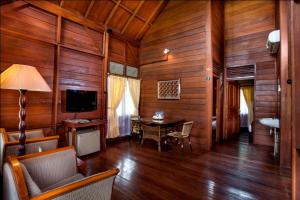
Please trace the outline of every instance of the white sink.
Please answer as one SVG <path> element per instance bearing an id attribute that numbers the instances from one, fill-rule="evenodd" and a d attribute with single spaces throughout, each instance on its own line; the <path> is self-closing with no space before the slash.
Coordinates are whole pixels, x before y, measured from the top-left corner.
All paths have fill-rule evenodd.
<path id="1" fill-rule="evenodd" d="M 264 125 L 272 128 L 279 128 L 279 119 L 275 118 L 263 118 L 259 119 L 259 122 Z"/>

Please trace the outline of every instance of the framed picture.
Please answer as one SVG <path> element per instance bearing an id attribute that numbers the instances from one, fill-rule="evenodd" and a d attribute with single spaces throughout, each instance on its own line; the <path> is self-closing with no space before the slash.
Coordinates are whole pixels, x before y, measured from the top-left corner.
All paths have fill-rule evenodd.
<path id="1" fill-rule="evenodd" d="M 158 81 L 157 88 L 158 86 L 158 99 L 174 99 L 172 100 L 180 99 L 180 79 L 176 79 L 178 80 L 170 80 L 162 81 Z"/>

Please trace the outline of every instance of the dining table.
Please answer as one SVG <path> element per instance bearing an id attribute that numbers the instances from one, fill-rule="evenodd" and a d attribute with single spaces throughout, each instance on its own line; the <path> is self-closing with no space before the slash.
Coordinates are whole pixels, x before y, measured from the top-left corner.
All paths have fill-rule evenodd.
<path id="1" fill-rule="evenodd" d="M 144 139 L 147 138 L 156 140 L 158 143 L 158 150 L 161 151 L 161 146 L 160 148 L 161 142 L 161 138 L 166 137 L 167 134 L 170 129 L 173 128 L 177 127 L 183 124 L 185 121 L 184 119 L 172 118 L 167 118 L 160 120 L 149 118 L 140 118 L 138 119 L 141 124 L 142 125 L 150 127 L 157 127 L 157 134 L 154 138 L 153 135 L 147 136 L 144 132 L 143 134 L 142 145 Z M 166 138 L 165 140 L 165 146 L 166 144 Z M 163 130 L 165 131 L 162 131 Z"/>
<path id="2" fill-rule="evenodd" d="M 162 128 L 168 128 L 180 125 L 181 125 L 186 121 L 183 119 L 167 118 L 166 119 L 158 120 L 150 118 L 141 118 L 139 119 L 141 123 L 149 126 L 160 126 Z"/>

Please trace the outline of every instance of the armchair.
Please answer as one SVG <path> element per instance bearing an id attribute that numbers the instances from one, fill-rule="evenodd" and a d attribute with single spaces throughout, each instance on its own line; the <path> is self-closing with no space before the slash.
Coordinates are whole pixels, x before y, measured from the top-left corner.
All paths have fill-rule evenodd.
<path id="1" fill-rule="evenodd" d="M 85 177 L 77 171 L 76 161 L 77 159 L 76 152 L 72 146 L 47 151 L 18 157 L 10 157 L 7 163 L 4 164 L 3 173 L 3 198 L 7 200 L 40 200 L 44 199 L 73 200 L 87 199 L 92 200 L 100 199 L 102 200 L 111 199 L 111 196 L 114 180 L 119 171 L 117 168 L 100 173 L 87 177 Z"/>
<path id="2" fill-rule="evenodd" d="M 42 129 L 35 129 L 31 130 L 28 130 L 25 132 L 26 136 L 26 144 L 25 142 L 26 150 L 26 154 L 34 153 L 36 152 L 49 150 L 57 148 L 59 136 L 51 136 L 45 137 Z M 17 155 L 19 146 L 19 133 L 18 131 L 14 132 L 6 132 L 4 128 L 0 128 L 0 174 L 2 174 L 2 168 L 5 161 L 8 156 Z"/>

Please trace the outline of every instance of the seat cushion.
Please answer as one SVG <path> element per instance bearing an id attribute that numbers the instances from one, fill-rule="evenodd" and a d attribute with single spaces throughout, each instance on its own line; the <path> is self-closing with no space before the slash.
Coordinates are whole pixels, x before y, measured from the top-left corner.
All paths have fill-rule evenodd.
<path id="1" fill-rule="evenodd" d="M 65 185 L 78 181 L 84 178 L 84 176 L 82 174 L 79 173 L 75 174 L 75 175 L 64 179 L 54 184 L 42 189 L 43 192 L 51 190 Z"/>
<path id="2" fill-rule="evenodd" d="M 168 133 L 167 135 L 173 137 L 180 138 L 184 138 L 189 136 L 187 135 L 182 135 L 181 132 L 170 132 L 172 133 Z"/>
<path id="3" fill-rule="evenodd" d="M 42 193 L 42 192 L 38 186 L 32 178 L 26 168 L 24 164 L 22 163 L 20 163 L 21 168 L 23 173 L 27 188 L 28 192 L 30 197 L 33 197 L 38 195 Z"/>
<path id="4" fill-rule="evenodd" d="M 43 132 L 42 132 L 39 130 L 29 130 L 25 132 L 26 136 L 26 139 L 44 138 L 44 136 Z M 17 133 L 12 133 L 8 134 L 8 138 L 10 142 L 14 141 L 18 141 L 19 139 L 19 137 L 20 133 L 15 132 Z"/>
<path id="5" fill-rule="evenodd" d="M 15 141 L 19 140 L 19 135 L 11 134 L 12 135 L 8 135 L 9 142 L 10 141 Z"/>

